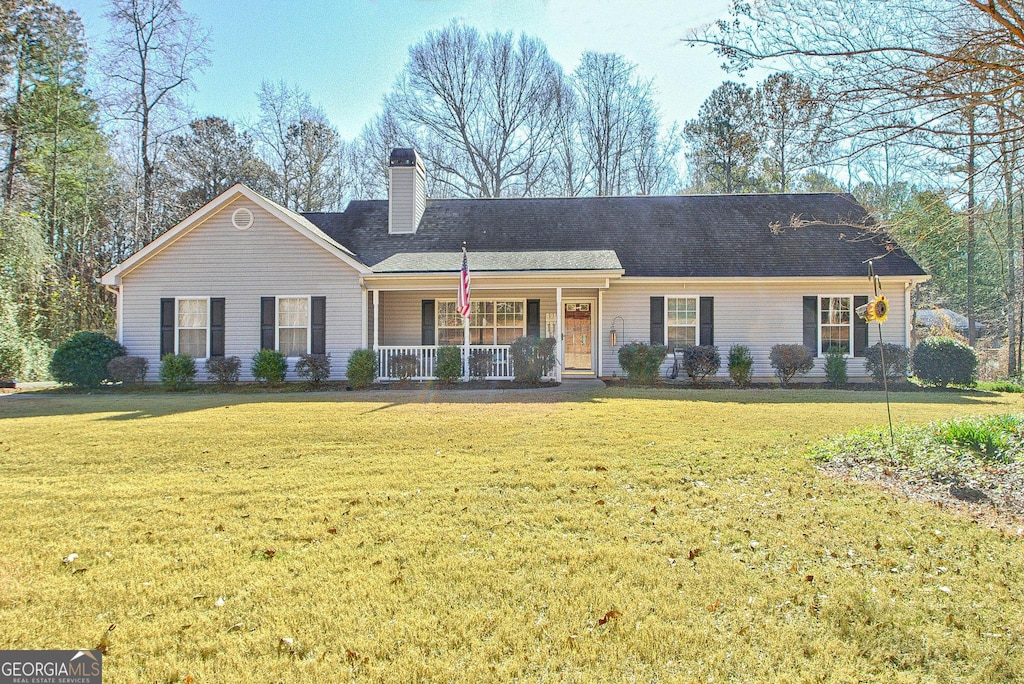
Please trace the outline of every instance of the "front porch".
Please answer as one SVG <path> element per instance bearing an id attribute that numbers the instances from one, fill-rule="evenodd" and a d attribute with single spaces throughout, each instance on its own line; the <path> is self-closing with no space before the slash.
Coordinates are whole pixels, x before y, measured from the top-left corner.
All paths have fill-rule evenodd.
<path id="1" fill-rule="evenodd" d="M 525 279 L 495 278 L 475 273 L 468 326 L 455 309 L 457 277 L 446 278 L 451 287 L 398 288 L 393 278 L 381 283 L 381 287 L 366 290 L 365 340 L 377 355 L 379 380 L 387 382 L 401 379 L 428 380 L 436 378 L 438 348 L 452 345 L 461 351 L 463 377 L 490 380 L 513 380 L 516 372 L 509 348 L 516 338 L 527 336 L 556 339 L 556 366 L 546 379 L 561 381 L 563 377 L 594 378 L 601 376 L 603 324 L 600 305 L 607 279 L 575 278 L 580 286 L 555 285 L 548 287 L 522 283 Z"/>

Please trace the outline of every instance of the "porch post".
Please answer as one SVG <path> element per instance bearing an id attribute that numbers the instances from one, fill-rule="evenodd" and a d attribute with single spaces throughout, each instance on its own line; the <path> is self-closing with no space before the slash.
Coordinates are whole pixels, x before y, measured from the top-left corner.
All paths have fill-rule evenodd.
<path id="1" fill-rule="evenodd" d="M 463 349 L 463 379 L 468 382 L 470 378 L 470 367 L 469 363 L 470 357 L 470 320 L 468 316 L 464 316 L 463 319 L 464 336 Z"/>
<path id="2" fill-rule="evenodd" d="M 374 316 L 373 331 L 373 347 L 376 352 L 379 345 L 379 325 L 380 295 L 379 290 L 375 289 L 373 291 L 373 312 Z"/>
<path id="3" fill-rule="evenodd" d="M 361 347 L 365 349 L 368 345 L 368 299 L 370 295 L 368 290 L 364 289 L 361 299 Z"/>
<path id="4" fill-rule="evenodd" d="M 557 352 L 556 356 L 557 360 L 556 369 L 556 381 L 561 383 L 562 377 L 562 371 L 564 364 L 564 348 L 562 328 L 563 307 L 562 302 L 562 288 L 557 286 L 556 291 L 556 346 Z"/>
<path id="5" fill-rule="evenodd" d="M 603 323 L 603 289 L 598 289 L 597 335 L 597 378 L 603 377 L 603 352 L 602 350 L 604 330 Z"/>

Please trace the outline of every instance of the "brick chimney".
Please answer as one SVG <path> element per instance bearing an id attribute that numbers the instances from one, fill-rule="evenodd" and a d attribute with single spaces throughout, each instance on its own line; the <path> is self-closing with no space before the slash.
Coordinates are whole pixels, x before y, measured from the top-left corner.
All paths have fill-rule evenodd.
<path id="1" fill-rule="evenodd" d="M 389 205 L 388 228 L 389 234 L 414 234 L 425 210 L 425 169 L 418 153 L 412 148 L 393 148 L 389 161 Z"/>

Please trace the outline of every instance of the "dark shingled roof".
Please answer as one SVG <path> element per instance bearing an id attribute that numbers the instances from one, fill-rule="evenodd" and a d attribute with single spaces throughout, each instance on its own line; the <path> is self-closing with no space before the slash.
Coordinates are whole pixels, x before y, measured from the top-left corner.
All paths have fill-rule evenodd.
<path id="1" fill-rule="evenodd" d="M 866 260 L 874 258 L 877 275 L 924 275 L 924 271 L 891 240 L 858 229 L 869 220 L 865 211 L 851 195 L 831 193 L 631 197 L 480 199 L 429 200 L 416 234 L 388 235 L 388 204 L 386 200 L 352 201 L 344 213 L 312 213 L 303 215 L 331 237 L 354 252 L 358 260 L 372 268 L 397 254 L 457 252 L 466 241 L 472 265 L 473 252 L 541 252 L 614 250 L 626 276 L 667 277 L 739 277 L 866 276 Z M 793 216 L 811 225 L 791 227 Z"/>

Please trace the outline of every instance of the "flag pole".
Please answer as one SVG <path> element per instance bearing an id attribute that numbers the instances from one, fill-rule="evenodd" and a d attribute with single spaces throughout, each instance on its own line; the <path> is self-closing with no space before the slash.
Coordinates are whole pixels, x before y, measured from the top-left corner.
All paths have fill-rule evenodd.
<path id="1" fill-rule="evenodd" d="M 462 308 L 460 312 L 463 318 L 463 379 L 468 382 L 470 378 L 470 327 L 469 278 L 466 241 L 462 245 L 463 258 L 460 275 L 458 303 Z"/>

